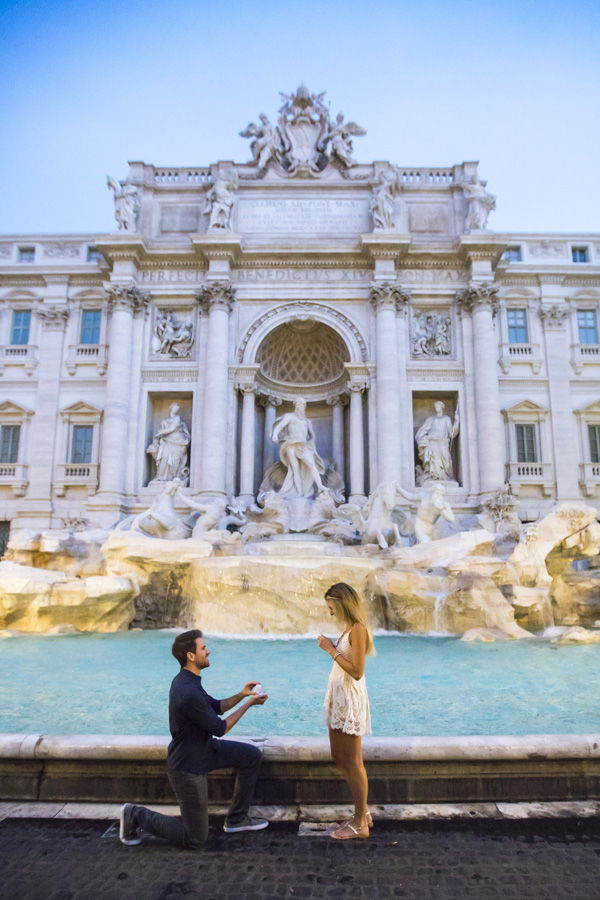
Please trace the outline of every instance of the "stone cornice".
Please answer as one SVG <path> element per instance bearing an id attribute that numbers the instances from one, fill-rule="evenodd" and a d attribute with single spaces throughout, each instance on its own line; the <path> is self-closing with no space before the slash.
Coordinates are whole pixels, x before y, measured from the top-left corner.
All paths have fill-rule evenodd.
<path id="1" fill-rule="evenodd" d="M 141 235 L 126 232 L 122 232 L 102 238 L 96 241 L 95 246 L 105 257 L 108 261 L 132 261 L 137 264 L 144 260 L 148 252 L 147 247 Z"/>
<path id="2" fill-rule="evenodd" d="M 231 265 L 239 259 L 242 253 L 242 240 L 240 236 L 232 233 L 220 231 L 210 232 L 203 234 L 194 234 L 190 235 L 191 243 L 197 255 L 202 259 L 206 261 L 217 260 L 227 260 Z"/>
<path id="3" fill-rule="evenodd" d="M 214 309 L 225 309 L 229 314 L 235 301 L 235 293 L 229 280 L 216 280 L 218 281 L 207 282 L 196 295 L 199 303 L 204 311 L 209 312 Z"/>
<path id="4" fill-rule="evenodd" d="M 376 232 L 360 235 L 360 244 L 362 249 L 368 256 L 372 260 L 382 260 L 389 259 L 398 260 L 404 257 L 408 251 L 413 237 L 409 234 L 403 234 L 384 232 Z"/>

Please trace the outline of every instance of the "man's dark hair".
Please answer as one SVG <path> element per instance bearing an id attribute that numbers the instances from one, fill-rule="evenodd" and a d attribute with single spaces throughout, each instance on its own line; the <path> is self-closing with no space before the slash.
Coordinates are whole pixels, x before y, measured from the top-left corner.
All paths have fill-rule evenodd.
<path id="1" fill-rule="evenodd" d="M 197 638 L 201 638 L 203 635 L 202 631 L 198 629 L 192 629 L 177 636 L 172 645 L 172 654 L 177 660 L 182 668 L 187 664 L 187 652 L 195 652 L 196 648 L 196 642 Z"/>

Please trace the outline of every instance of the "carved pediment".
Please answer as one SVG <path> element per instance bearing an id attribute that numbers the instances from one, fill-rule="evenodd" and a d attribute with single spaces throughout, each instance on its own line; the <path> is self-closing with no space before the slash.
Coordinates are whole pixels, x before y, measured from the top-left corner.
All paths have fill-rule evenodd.
<path id="1" fill-rule="evenodd" d="M 0 404 L 0 418 L 4 419 L 11 418 L 22 420 L 33 416 L 34 412 L 8 400 Z"/>
<path id="2" fill-rule="evenodd" d="M 549 412 L 548 409 L 529 399 L 526 399 L 514 405 L 509 408 L 503 409 L 502 413 L 506 420 L 518 421 L 522 422 L 531 421 L 539 421 L 547 417 Z"/>
<path id="3" fill-rule="evenodd" d="M 100 421 L 104 411 L 84 401 L 77 401 L 77 402 L 61 410 L 59 414 L 64 421 L 82 420 L 91 421 Z"/>
<path id="4" fill-rule="evenodd" d="M 577 410 L 574 410 L 574 415 L 583 420 L 596 420 L 600 419 L 600 400 L 597 400 Z"/>

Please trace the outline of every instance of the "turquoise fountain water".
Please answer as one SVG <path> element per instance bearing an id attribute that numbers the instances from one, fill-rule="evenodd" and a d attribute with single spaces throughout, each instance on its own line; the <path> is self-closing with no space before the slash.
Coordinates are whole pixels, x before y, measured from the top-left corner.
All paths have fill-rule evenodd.
<path id="1" fill-rule="evenodd" d="M 367 679 L 371 698 L 374 734 L 383 736 L 554 733 L 587 733 L 600 731 L 600 645 L 558 646 L 542 640 L 488 644 L 461 643 L 458 639 L 391 635 L 376 637 L 377 656 L 368 660 Z M 169 650 L 175 631 L 149 631 L 106 634 L 16 637 L 0 642 L 0 732 L 144 734 L 168 734 L 167 701 L 169 684 L 178 667 Z M 202 679 L 208 691 L 219 698 L 234 693 L 247 679 L 260 680 L 271 698 L 264 707 L 251 710 L 236 728 L 237 735 L 316 735 L 324 733 L 320 707 L 331 662 L 311 638 L 244 640 L 206 636 L 212 664 Z"/>

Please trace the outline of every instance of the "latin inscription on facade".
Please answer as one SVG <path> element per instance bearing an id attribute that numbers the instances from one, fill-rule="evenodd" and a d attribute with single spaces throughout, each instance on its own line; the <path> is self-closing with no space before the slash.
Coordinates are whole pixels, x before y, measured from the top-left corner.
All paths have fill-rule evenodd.
<path id="1" fill-rule="evenodd" d="M 238 283 L 264 283 L 268 282 L 279 283 L 313 283 L 354 282 L 369 283 L 373 277 L 373 272 L 369 269 L 339 268 L 329 269 L 317 269 L 283 268 L 279 269 L 263 268 L 255 269 L 240 269 L 233 273 L 233 280 Z"/>
<path id="2" fill-rule="evenodd" d="M 360 233 L 370 230 L 368 208 L 366 199 L 305 198 L 259 199 L 248 199 L 240 198 L 237 213 L 237 231 L 241 233 L 269 233 L 273 232 L 290 233 Z"/>
<path id="3" fill-rule="evenodd" d="M 187 283 L 197 283 L 201 281 L 204 273 L 200 270 L 194 269 L 154 269 L 152 270 L 145 270 L 140 273 L 142 282 L 148 284 Z"/>

